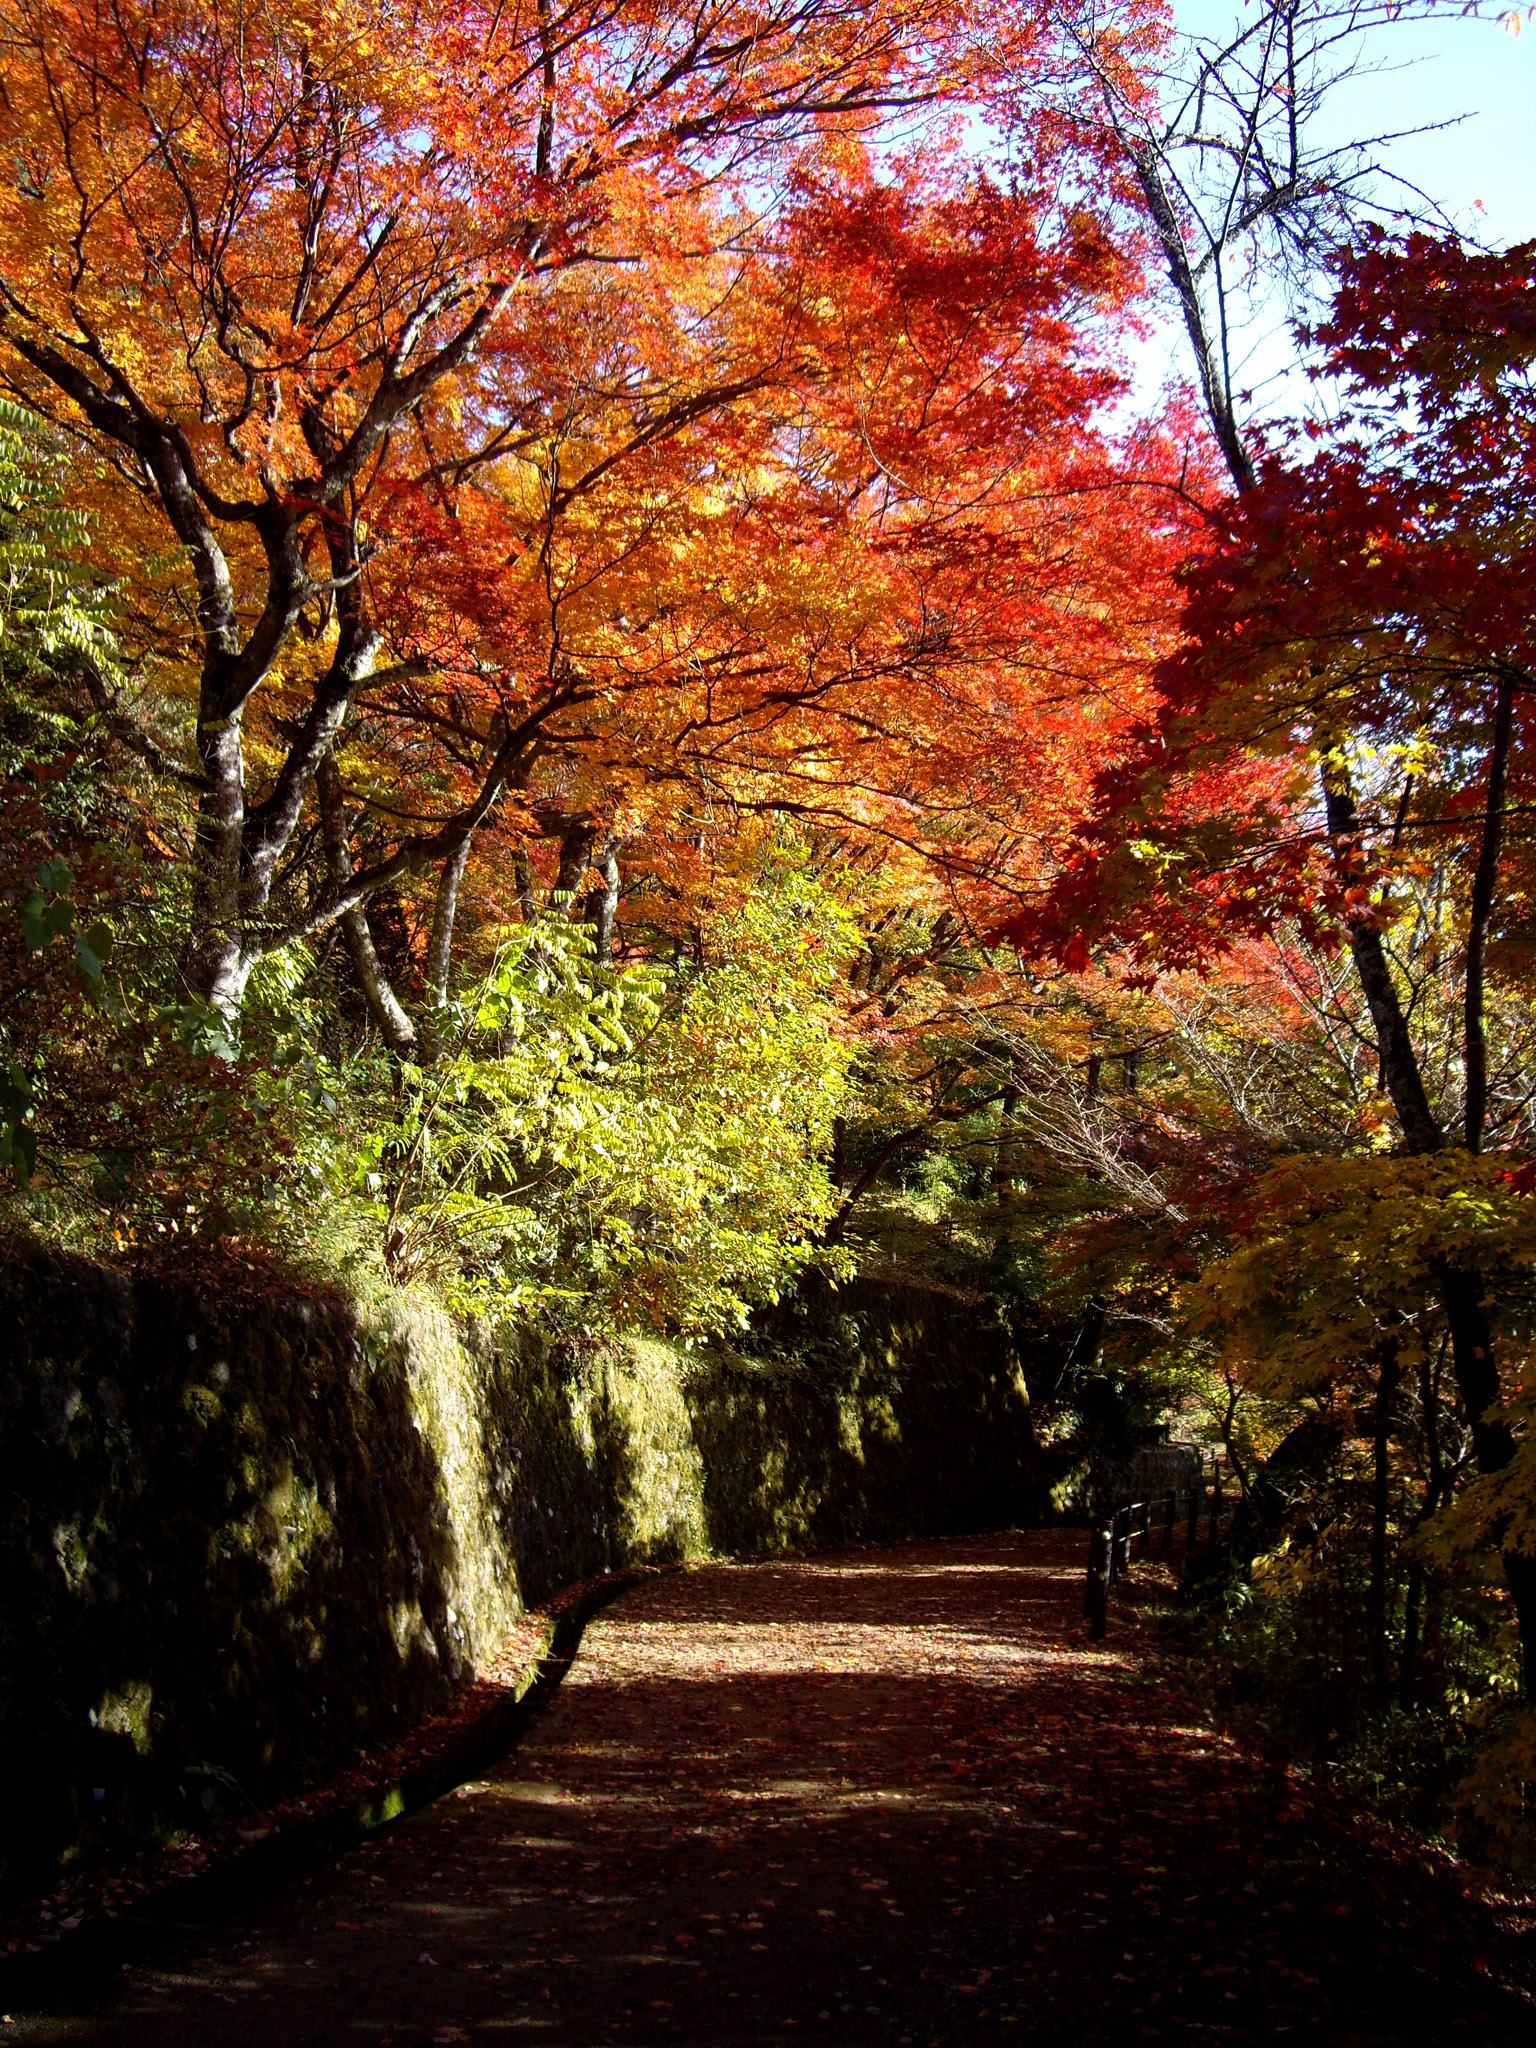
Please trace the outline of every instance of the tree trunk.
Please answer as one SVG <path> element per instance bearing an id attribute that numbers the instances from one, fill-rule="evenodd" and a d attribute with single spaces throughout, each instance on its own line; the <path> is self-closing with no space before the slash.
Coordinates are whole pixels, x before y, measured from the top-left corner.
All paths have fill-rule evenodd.
<path id="1" fill-rule="evenodd" d="M 1390 1507 L 1390 1449 L 1394 1399 L 1401 1376 L 1395 1341 L 1380 1352 L 1373 1420 L 1373 1480 L 1367 1620 L 1374 1694 L 1378 1709 L 1385 1709 L 1390 1699 L 1390 1677 L 1387 1648 L 1388 1526 Z"/>
<path id="2" fill-rule="evenodd" d="M 312 390 L 298 402 L 298 421 L 325 488 L 268 479 L 260 500 L 227 506 L 200 474 L 192 442 L 134 390 L 132 360 L 113 361 L 93 339 L 89 370 L 72 328 L 59 347 L 43 330 L 7 330 L 8 344 L 79 411 L 100 445 L 124 451 L 135 474 L 148 478 L 196 580 L 201 666 L 197 727 L 201 787 L 192 866 L 191 904 L 179 968 L 187 990 L 234 1018 L 252 966 L 263 954 L 340 917 L 351 949 L 366 969 L 371 946 L 365 919 L 322 902 L 315 922 L 282 931 L 265 915 L 272 883 L 356 689 L 370 675 L 380 640 L 367 615 L 354 493 L 397 423 L 416 409 L 424 395 L 471 360 L 516 288 L 509 277 L 488 284 L 461 305 L 456 332 L 435 341 L 431 355 L 406 365 L 419 308 L 397 332 L 398 362 L 387 352 L 362 418 L 338 441 L 328 399 Z M 246 807 L 242 734 L 244 708 L 273 672 L 304 609 L 317 595 L 333 606 L 339 632 L 333 659 L 300 718 L 267 798 L 251 810 Z M 325 540 L 332 574 L 316 584 L 306 564 L 307 544 L 318 530 Z M 500 767 L 477 797 L 468 826 L 480 823 L 500 789 Z M 519 739 L 530 736 L 569 691 L 561 687 L 526 721 Z M 219 532 L 238 534 L 241 562 L 239 594 Z M 395 1035 L 407 1021 L 384 981 L 375 981 Z M 412 852 L 402 851 L 399 872 L 411 867 Z M 370 886 L 383 886 L 391 875 L 369 876 Z M 264 579 L 253 550 L 264 556 Z"/>
<path id="3" fill-rule="evenodd" d="M 433 919 L 427 951 L 425 976 L 427 1005 L 422 1034 L 423 1058 L 433 1064 L 441 1055 L 440 1013 L 445 1010 L 448 1000 L 453 935 L 458 897 L 469 854 L 472 835 L 466 834 L 445 859 L 435 896 Z"/>
<path id="4" fill-rule="evenodd" d="M 1006 1212 L 1014 1202 L 1017 1186 L 1016 1132 L 1014 1126 L 1014 1117 L 1022 1093 L 1015 1076 L 1011 1075 L 1003 1087 L 1000 1118 L 992 1181 L 994 1194 L 1000 1207 Z"/>
<path id="5" fill-rule="evenodd" d="M 592 854 L 590 863 L 602 878 L 603 886 L 588 893 L 584 908 L 585 918 L 594 928 L 596 960 L 602 965 L 611 965 L 613 956 L 613 936 L 620 894 L 620 874 L 617 856 L 617 840 L 614 834 L 607 834 L 599 849 Z"/>
<path id="6" fill-rule="evenodd" d="M 368 1007 L 387 1045 L 401 1058 L 415 1058 L 417 1050 L 417 1035 L 410 1019 L 399 1002 L 377 956 L 365 910 L 358 908 L 343 914 L 339 920 L 349 956 Z M 351 878 L 351 863 L 346 841 L 344 794 L 334 756 L 327 754 L 317 769 L 316 782 L 326 854 L 333 881 L 342 886 Z"/>
<path id="7" fill-rule="evenodd" d="M 559 905 L 569 915 L 574 914 L 576 894 L 587 870 L 591 849 L 596 835 L 595 829 L 588 819 L 577 819 L 568 823 L 561 838 L 559 864 L 553 890 Z"/>
<path id="8" fill-rule="evenodd" d="M 617 858 L 618 836 L 606 832 L 599 841 L 598 830 L 588 815 L 570 819 L 561 837 L 559 865 L 553 893 L 568 917 L 579 917 L 594 929 L 596 958 L 600 964 L 611 964 L 613 934 L 620 894 L 620 876 Z M 581 885 L 589 870 L 595 868 L 603 883 L 578 901 Z"/>
<path id="9" fill-rule="evenodd" d="M 1398 1116 L 1409 1154 L 1427 1155 L 1442 1151 L 1446 1139 L 1433 1113 L 1379 931 L 1367 911 L 1348 920 L 1351 953 L 1377 1036 L 1384 1084 Z M 1480 1472 L 1501 1470 L 1513 1457 L 1514 1439 L 1507 1423 L 1492 1411 L 1500 1396 L 1500 1383 L 1480 1275 L 1441 1262 L 1437 1275 L 1450 1338 L 1455 1378 Z M 1353 882 L 1356 869 L 1355 843 L 1359 827 L 1346 764 L 1335 754 L 1326 756 L 1323 777 L 1329 837 L 1342 879 Z M 1536 1697 L 1536 1560 L 1506 1551 L 1502 1562 L 1519 1624 L 1526 1697 Z M 1484 853 L 1488 861 L 1487 903 L 1490 915 L 1499 841 L 1485 825 Z M 1489 824 L 1503 815 L 1501 794 Z M 1481 1029 L 1481 988 L 1476 1011 Z"/>
<path id="10" fill-rule="evenodd" d="M 1431 1109 L 1408 1025 L 1393 980 L 1379 928 L 1367 908 L 1347 918 L 1351 956 L 1375 1027 L 1384 1086 L 1397 1114 L 1408 1152 L 1422 1155 L 1442 1150 L 1445 1137 Z M 1359 824 L 1347 765 L 1335 751 L 1324 754 L 1323 783 L 1330 848 L 1335 868 L 1346 885 L 1355 886 L 1359 869 L 1357 850 Z"/>
<path id="11" fill-rule="evenodd" d="M 448 1000 L 452 945 L 458 896 L 470 851 L 472 836 L 467 833 L 445 860 L 440 876 L 434 904 L 434 913 L 426 960 L 426 985 L 428 1001 L 433 1008 L 441 1008 Z"/>
<path id="12" fill-rule="evenodd" d="M 1404 1626 L 1398 1689 L 1399 1704 L 1405 1713 L 1414 1713 L 1417 1703 L 1417 1670 L 1419 1651 L 1420 1619 L 1423 1599 L 1424 1573 L 1422 1563 L 1416 1558 L 1410 1561 L 1405 1599 Z"/>
<path id="13" fill-rule="evenodd" d="M 1198 372 L 1205 409 L 1235 488 L 1244 495 L 1256 487 L 1256 473 L 1241 436 L 1232 399 L 1231 382 L 1221 344 L 1209 330 L 1175 205 L 1169 193 L 1155 149 L 1144 140 L 1123 135 L 1121 131 L 1176 294 Z"/>
<path id="14" fill-rule="evenodd" d="M 1536 1698 L 1536 1605 L 1536 1557 L 1516 1552 L 1504 1552 L 1502 1562 L 1516 1615 L 1521 1649 L 1521 1671 L 1523 1695 L 1528 1701 Z"/>
<path id="15" fill-rule="evenodd" d="M 1055 1392 L 1082 1376 L 1098 1370 L 1106 1325 L 1106 1303 L 1094 1297 L 1086 1303 L 1071 1345 L 1065 1356 L 1051 1392 Z"/>
<path id="16" fill-rule="evenodd" d="M 1482 1282 L 1478 1275 L 1442 1264 L 1440 1271 L 1442 1297 L 1446 1311 L 1457 1389 L 1467 1419 L 1479 1472 L 1502 1470 L 1514 1456 L 1515 1440 L 1509 1425 L 1498 1411 L 1500 1382 L 1490 1326 L 1482 1299 Z M 1523 1691 L 1528 1700 L 1536 1697 L 1536 1558 L 1505 1550 L 1501 1559 L 1516 1614 L 1521 1645 Z"/>
<path id="17" fill-rule="evenodd" d="M 1420 1402 L 1426 1468 L 1424 1496 L 1411 1526 L 1416 1533 L 1438 1509 L 1448 1486 L 1440 1432 L 1440 1405 L 1443 1365 L 1450 1338 L 1448 1332 L 1436 1350 L 1425 1349 L 1420 1368 Z M 1421 1561 L 1415 1557 L 1410 1564 L 1405 1610 L 1404 1638 L 1399 1689 L 1400 1704 L 1405 1712 L 1414 1712 L 1419 1698 L 1418 1671 L 1421 1638 L 1426 1634 L 1426 1574 Z"/>
<path id="18" fill-rule="evenodd" d="M 538 921 L 538 909 L 531 860 L 525 847 L 519 845 L 513 856 L 513 869 L 516 897 L 523 924 L 530 926 Z"/>
<path id="19" fill-rule="evenodd" d="M 1502 1470 L 1514 1453 L 1514 1438 L 1502 1416 L 1487 1414 L 1500 1397 L 1500 1382 L 1490 1329 L 1482 1301 L 1482 1285 L 1478 1276 L 1442 1263 L 1439 1279 L 1450 1337 L 1457 1390 L 1465 1410 L 1480 1471 Z"/>
<path id="20" fill-rule="evenodd" d="M 873 1186 L 887 1165 L 902 1147 L 925 1133 L 926 1125 L 900 1131 L 882 1145 L 875 1155 L 855 1175 L 838 1210 L 822 1232 L 822 1243 L 829 1246 L 841 1242 L 853 1213 L 863 1195 Z"/>
<path id="21" fill-rule="evenodd" d="M 834 1186 L 840 1191 L 845 1184 L 848 1168 L 846 1143 L 847 1133 L 847 1120 L 842 1114 L 833 1118 L 831 1155 L 829 1165 L 829 1173 Z"/>
<path id="22" fill-rule="evenodd" d="M 1484 1013 L 1486 948 L 1496 891 L 1504 821 L 1506 784 L 1513 725 L 1513 690 L 1507 679 L 1499 682 L 1489 757 L 1484 826 L 1471 897 L 1464 994 L 1465 1143 L 1469 1152 L 1481 1152 L 1487 1114 L 1488 1086 L 1486 1030 Z"/>
<path id="23" fill-rule="evenodd" d="M 181 959 L 181 977 L 190 993 L 207 1001 L 231 1020 L 238 1015 L 251 965 L 244 948 L 239 895 L 240 851 L 244 820 L 242 723 L 238 718 L 199 722 L 198 747 L 204 781 L 194 835 L 192 899 L 187 936 Z"/>

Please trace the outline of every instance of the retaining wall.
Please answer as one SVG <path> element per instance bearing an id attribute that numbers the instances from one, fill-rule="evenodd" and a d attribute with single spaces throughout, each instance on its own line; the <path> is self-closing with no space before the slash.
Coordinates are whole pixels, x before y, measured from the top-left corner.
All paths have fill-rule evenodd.
<path id="1" fill-rule="evenodd" d="M 330 1774 L 440 1706 L 488 1657 L 517 1614 L 573 1581 L 630 1563 L 1004 1526 L 1041 1518 L 1048 1502 L 1023 1379 L 1003 1331 L 979 1308 L 921 1289 L 816 1288 L 767 1319 L 746 1353 L 699 1353 L 641 1340 L 578 1356 L 531 1332 L 498 1343 L 403 1295 L 371 1314 L 303 1288 L 119 1274 L 74 1259 L 31 1257 L 0 1268 L 0 1752 L 0 1893 L 43 1888 L 64 1868 L 251 1810 Z"/>

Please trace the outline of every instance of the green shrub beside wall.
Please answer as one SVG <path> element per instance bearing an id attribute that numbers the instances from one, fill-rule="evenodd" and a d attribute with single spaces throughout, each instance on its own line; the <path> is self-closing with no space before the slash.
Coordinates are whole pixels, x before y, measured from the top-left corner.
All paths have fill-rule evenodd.
<path id="1" fill-rule="evenodd" d="M 348 1304 L 295 1290 L 124 1276 L 72 1259 L 35 1257 L 0 1270 L 0 1314 L 10 1335 L 0 1368 L 0 1886 L 11 1893 L 44 1885 L 65 1865 L 257 1807 L 326 1775 L 435 1710 L 487 1658 L 519 1611 L 577 1579 L 634 1562 L 1001 1525 L 1035 1517 L 1045 1505 L 1023 1386 L 1002 1334 L 978 1311 L 942 1296 L 857 1285 L 791 1303 L 753 1335 L 751 1356 L 694 1354 L 646 1340 L 576 1359 L 531 1333 L 502 1346 L 403 1296 L 366 1320 Z"/>

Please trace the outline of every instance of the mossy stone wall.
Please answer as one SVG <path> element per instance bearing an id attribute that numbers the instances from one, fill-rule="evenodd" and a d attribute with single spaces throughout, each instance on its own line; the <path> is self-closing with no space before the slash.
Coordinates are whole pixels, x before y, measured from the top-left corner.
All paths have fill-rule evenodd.
<path id="1" fill-rule="evenodd" d="M 1022 1378 L 1001 1330 L 980 1310 L 939 1294 L 856 1285 L 807 1294 L 753 1332 L 750 1353 L 695 1353 L 641 1339 L 578 1358 L 531 1333 L 500 1344 L 403 1295 L 367 1316 L 334 1297 L 222 1278 L 127 1277 L 78 1260 L 33 1256 L 0 1267 L 0 1698 L 0 1892 L 43 1888 L 65 1867 L 268 1803 L 333 1772 L 441 1706 L 491 1653 L 516 1615 L 573 1581 L 635 1562 L 1007 1525 L 1039 1517 L 1047 1501 Z"/>
<path id="2" fill-rule="evenodd" d="M 714 1548 L 740 1552 L 979 1531 L 1050 1519 L 1049 1476 L 1033 1435 L 1025 1375 L 1000 1324 L 987 1310 L 940 1291 L 860 1280 L 836 1289 L 818 1281 L 758 1320 L 747 1352 L 702 1357 L 684 1384 L 701 1469 L 705 1522 Z"/>

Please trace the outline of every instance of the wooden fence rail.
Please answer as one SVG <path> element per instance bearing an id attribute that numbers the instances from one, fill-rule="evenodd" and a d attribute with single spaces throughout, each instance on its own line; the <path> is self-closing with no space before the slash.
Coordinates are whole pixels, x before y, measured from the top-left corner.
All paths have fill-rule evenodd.
<path id="1" fill-rule="evenodd" d="M 1154 1513 L 1160 1517 L 1161 1553 L 1165 1558 L 1174 1555 L 1180 1521 L 1183 1525 L 1186 1556 L 1200 1544 L 1202 1525 L 1206 1528 L 1210 1545 L 1217 1542 L 1223 1521 L 1222 1468 L 1216 1465 L 1208 1486 L 1204 1483 L 1191 1490 L 1165 1493 L 1160 1502 L 1141 1500 L 1122 1505 L 1092 1530 L 1089 1549 L 1085 1609 L 1093 1639 L 1100 1640 L 1106 1634 L 1110 1594 L 1115 1580 L 1128 1569 L 1135 1555 L 1145 1557 L 1152 1552 Z"/>

